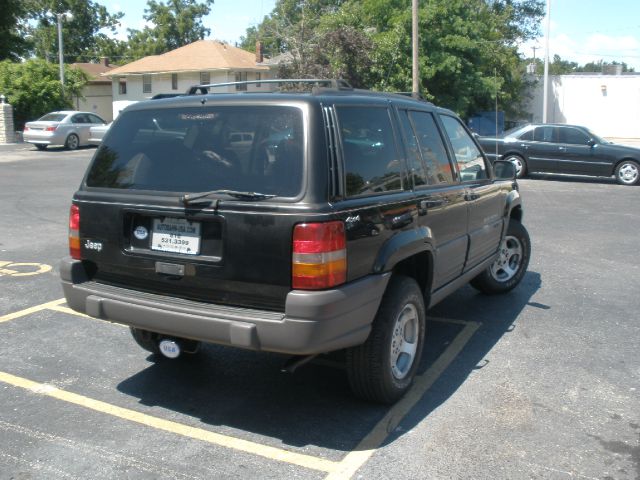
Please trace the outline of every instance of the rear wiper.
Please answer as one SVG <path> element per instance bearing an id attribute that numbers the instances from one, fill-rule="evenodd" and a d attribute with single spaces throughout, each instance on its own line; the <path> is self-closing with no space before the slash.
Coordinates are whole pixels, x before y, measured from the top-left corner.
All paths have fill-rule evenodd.
<path id="1" fill-rule="evenodd" d="M 278 196 L 274 194 L 265 194 L 257 192 L 247 192 L 224 189 L 218 189 L 220 190 L 215 190 L 197 193 L 187 194 L 180 197 L 181 202 L 186 205 L 187 205 L 197 200 L 212 196 L 210 195 L 223 194 L 244 200 L 263 200 Z"/>

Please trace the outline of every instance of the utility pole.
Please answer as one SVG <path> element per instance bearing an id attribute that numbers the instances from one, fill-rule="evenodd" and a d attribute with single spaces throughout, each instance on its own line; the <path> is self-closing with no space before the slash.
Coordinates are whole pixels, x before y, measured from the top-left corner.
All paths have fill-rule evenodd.
<path id="1" fill-rule="evenodd" d="M 418 0 L 412 0 L 412 92 L 415 96 L 419 96 L 419 70 L 418 31 Z"/>
<path id="2" fill-rule="evenodd" d="M 543 100 L 543 114 L 542 123 L 547 123 L 547 112 L 548 84 L 549 62 L 549 55 L 550 33 L 550 20 L 551 16 L 550 9 L 551 0 L 547 0 L 547 14 L 546 25 L 545 52 L 544 75 Z"/>
<path id="3" fill-rule="evenodd" d="M 57 20 L 58 45 L 59 55 L 59 74 L 62 92 L 64 97 L 64 61 L 63 46 L 62 23 L 63 20 L 69 20 L 73 19 L 73 15 L 69 12 L 63 13 L 55 13 Z"/>
<path id="4" fill-rule="evenodd" d="M 64 97 L 64 64 L 63 47 L 62 24 L 62 14 L 57 12 L 57 31 L 58 35 L 59 65 L 59 74 L 62 92 Z"/>

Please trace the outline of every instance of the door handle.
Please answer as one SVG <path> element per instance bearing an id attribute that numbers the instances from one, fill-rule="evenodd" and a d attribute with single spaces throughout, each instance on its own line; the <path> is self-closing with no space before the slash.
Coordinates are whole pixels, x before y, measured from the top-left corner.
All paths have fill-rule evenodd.
<path id="1" fill-rule="evenodd" d="M 479 195 L 475 193 L 467 193 L 466 195 L 465 193 L 464 199 L 467 201 L 472 201 L 476 200 L 480 198 L 480 195 Z"/>
<path id="2" fill-rule="evenodd" d="M 435 208 L 441 206 L 445 204 L 445 201 L 441 199 L 437 199 L 439 200 L 424 200 L 420 201 L 420 205 L 419 205 L 421 210 L 425 210 L 431 208 Z"/>
<path id="3" fill-rule="evenodd" d="M 558 147 L 558 150 L 562 151 L 566 151 L 568 149 L 565 147 Z"/>
<path id="4" fill-rule="evenodd" d="M 411 212 L 405 212 L 405 213 L 395 216 L 391 220 L 391 229 L 396 229 L 404 227 L 412 223 L 413 219 Z"/>

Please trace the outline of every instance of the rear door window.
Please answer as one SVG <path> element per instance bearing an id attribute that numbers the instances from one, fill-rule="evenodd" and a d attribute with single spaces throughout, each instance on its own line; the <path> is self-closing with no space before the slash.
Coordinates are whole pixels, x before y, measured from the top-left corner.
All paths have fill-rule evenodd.
<path id="1" fill-rule="evenodd" d="M 339 122 L 346 176 L 346 192 L 348 197 L 372 194 L 403 189 L 403 163 L 396 146 L 395 137 L 388 109 L 384 107 L 358 107 L 340 106 L 336 108 Z"/>
<path id="2" fill-rule="evenodd" d="M 411 111 L 410 115 L 418 140 L 429 184 L 433 185 L 453 183 L 453 179 L 452 168 L 443 141 L 432 114 L 425 112 Z"/>
<path id="3" fill-rule="evenodd" d="M 302 112 L 298 108 L 273 106 L 220 107 L 125 111 L 112 126 L 109 135 L 99 148 L 86 180 L 87 187 L 184 192 L 194 192 L 223 189 L 262 193 L 288 197 L 297 196 L 301 188 L 304 153 Z"/>
<path id="4" fill-rule="evenodd" d="M 539 142 L 556 143 L 557 141 L 557 128 L 550 126 L 541 126 L 535 128 L 534 135 L 534 140 Z"/>

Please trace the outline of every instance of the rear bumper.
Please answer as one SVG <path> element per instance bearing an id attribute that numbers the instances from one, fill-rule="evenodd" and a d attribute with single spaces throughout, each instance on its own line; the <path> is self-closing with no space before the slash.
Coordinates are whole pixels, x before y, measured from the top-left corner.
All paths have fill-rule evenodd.
<path id="1" fill-rule="evenodd" d="M 62 285 L 67 302 L 72 309 L 96 318 L 156 332 L 160 334 L 252 349 L 302 355 L 328 352 L 363 343 L 367 338 L 381 299 L 390 277 L 389 273 L 369 276 L 332 290 L 312 292 L 306 291 L 291 291 L 287 297 L 284 313 L 198 302 L 106 285 L 88 280 L 82 262 L 66 258 L 60 264 Z"/>
<path id="2" fill-rule="evenodd" d="M 29 132 L 27 133 L 23 133 L 23 141 L 26 143 L 38 144 L 47 145 L 60 145 L 64 144 L 64 137 L 56 133 L 58 132 Z"/>

